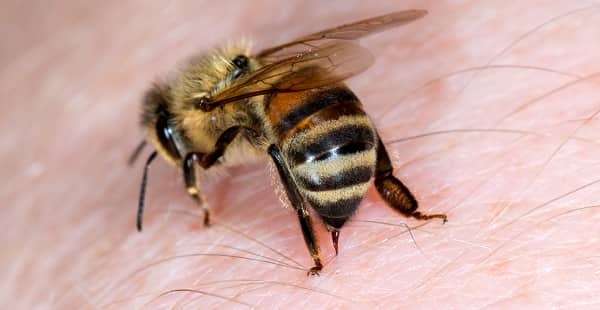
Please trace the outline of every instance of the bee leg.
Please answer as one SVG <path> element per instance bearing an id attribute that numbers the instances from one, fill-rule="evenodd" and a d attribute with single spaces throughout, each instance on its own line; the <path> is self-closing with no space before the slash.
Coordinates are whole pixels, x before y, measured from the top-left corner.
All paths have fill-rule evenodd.
<path id="1" fill-rule="evenodd" d="M 183 164 L 183 171 L 184 179 L 187 191 L 190 196 L 203 211 L 204 213 L 204 225 L 209 227 L 210 223 L 209 209 L 205 205 L 205 199 L 201 194 L 198 186 L 194 164 L 195 162 L 199 162 L 204 157 L 204 153 L 188 153 L 185 157 Z"/>
<path id="2" fill-rule="evenodd" d="M 215 150 L 212 152 L 205 155 L 201 160 L 200 165 L 205 169 L 210 168 L 223 154 L 229 145 L 237 136 L 242 130 L 250 131 L 252 130 L 245 127 L 239 126 L 235 126 L 229 128 L 222 133 L 215 144 Z"/>
<path id="3" fill-rule="evenodd" d="M 385 147 L 381 141 L 381 139 L 378 135 L 377 161 L 375 175 L 375 186 L 377 190 L 386 202 L 393 208 L 406 216 L 415 218 L 421 220 L 426 220 L 434 218 L 438 218 L 442 219 L 444 223 L 448 220 L 446 214 L 426 214 L 416 211 L 418 207 L 418 204 L 415 198 L 406 186 L 398 179 L 393 176 L 393 167 Z"/>
<path id="4" fill-rule="evenodd" d="M 288 167 L 281 154 L 279 148 L 275 145 L 271 145 L 268 149 L 268 153 L 272 158 L 276 166 L 288 197 L 293 207 L 296 209 L 306 245 L 316 265 L 308 271 L 308 275 L 318 275 L 323 266 L 321 262 L 319 250 L 316 237 L 313 230 L 311 218 L 309 213 L 304 204 L 304 200 L 301 195 L 295 182 L 292 177 Z"/>
<path id="5" fill-rule="evenodd" d="M 222 156 L 228 146 L 242 130 L 251 130 L 247 128 L 239 126 L 235 126 L 229 128 L 223 132 L 216 142 L 214 151 L 208 154 L 200 153 L 190 153 L 186 155 L 183 165 L 184 177 L 185 182 L 188 193 L 197 204 L 203 209 L 205 217 L 204 222 L 205 226 L 210 226 L 210 221 L 209 210 L 204 205 L 205 200 L 201 194 L 198 187 L 196 175 L 194 167 L 194 163 L 198 163 L 202 168 L 207 169 L 214 165 L 218 159 Z"/>

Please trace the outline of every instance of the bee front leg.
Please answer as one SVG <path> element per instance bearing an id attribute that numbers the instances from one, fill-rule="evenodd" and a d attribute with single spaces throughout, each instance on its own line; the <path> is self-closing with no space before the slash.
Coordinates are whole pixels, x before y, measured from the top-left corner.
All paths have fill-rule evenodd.
<path id="1" fill-rule="evenodd" d="M 250 129 L 240 126 L 235 126 L 227 129 L 218 138 L 213 152 L 205 154 L 206 153 L 190 153 L 186 155 L 183 164 L 184 179 L 188 193 L 197 204 L 201 207 L 204 212 L 205 217 L 204 224 L 209 227 L 210 223 L 209 211 L 205 204 L 205 199 L 201 194 L 198 185 L 195 170 L 194 163 L 196 163 L 204 169 L 207 169 L 214 165 L 217 161 L 224 153 L 227 148 L 242 130 L 252 131 Z"/>
<path id="2" fill-rule="evenodd" d="M 417 201 L 407 187 L 398 179 L 393 176 L 393 166 L 386 150 L 379 136 L 378 135 L 377 161 L 375 175 L 375 186 L 377 190 L 386 202 L 394 209 L 407 216 L 422 220 L 426 220 L 434 218 L 438 218 L 442 219 L 444 223 L 448 220 L 446 214 L 426 214 L 416 211 L 418 207 Z"/>
<path id="3" fill-rule="evenodd" d="M 205 155 L 200 164 L 204 169 L 207 169 L 214 165 L 219 158 L 222 157 L 225 151 L 232 141 L 243 131 L 251 132 L 252 130 L 245 127 L 239 126 L 235 126 L 227 129 L 220 135 L 216 142 L 214 151 Z"/>
<path id="4" fill-rule="evenodd" d="M 305 206 L 304 201 L 298 190 L 298 188 L 280 151 L 276 145 L 271 145 L 268 149 L 268 153 L 272 158 L 276 166 L 290 202 L 297 212 L 304 239 L 307 247 L 316 265 L 308 271 L 308 275 L 318 275 L 323 267 L 320 257 L 320 250 L 318 246 L 316 237 L 313 230 L 312 223 L 309 212 Z"/>
<path id="5" fill-rule="evenodd" d="M 201 193 L 197 183 L 196 173 L 194 163 L 199 163 L 206 155 L 202 153 L 188 153 L 185 157 L 183 164 L 183 170 L 184 180 L 188 194 L 204 212 L 204 225 L 209 227 L 210 223 L 209 209 L 205 205 L 205 201 L 204 197 Z"/>

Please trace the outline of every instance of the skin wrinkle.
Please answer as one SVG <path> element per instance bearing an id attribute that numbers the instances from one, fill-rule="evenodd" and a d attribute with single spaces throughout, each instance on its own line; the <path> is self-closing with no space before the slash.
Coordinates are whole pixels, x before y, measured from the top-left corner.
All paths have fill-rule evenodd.
<path id="1" fill-rule="evenodd" d="M 600 68 L 591 39 L 600 36 L 596 6 L 584 1 L 536 1 L 520 3 L 421 1 L 369 3 L 356 1 L 284 3 L 262 0 L 255 3 L 184 1 L 149 6 L 137 0 L 87 5 L 66 2 L 51 8 L 38 4 L 7 7 L 0 20 L 25 31 L 8 31 L 0 62 L 9 64 L 0 74 L 0 92 L 3 96 L 0 145 L 9 151 L 0 155 L 3 177 L 9 185 L 0 192 L 5 204 L 0 222 L 8 230 L 0 239 L 4 250 L 0 258 L 0 308 L 141 308 L 152 299 L 151 307 L 213 308 L 233 306 L 228 297 L 259 308 L 303 307 L 462 308 L 550 307 L 565 308 L 575 305 L 598 305 L 598 242 L 598 181 L 596 101 Z M 417 226 L 424 223 L 404 218 L 387 208 L 372 187 L 354 219 L 341 232 L 339 257 L 334 257 L 328 235 L 321 227 L 317 233 L 326 265 L 320 278 L 307 278 L 303 271 L 248 260 L 257 258 L 285 264 L 289 261 L 264 245 L 298 261 L 305 270 L 311 263 L 293 212 L 280 206 L 263 164 L 227 170 L 227 175 L 200 179 L 216 220 L 238 231 L 202 227 L 200 213 L 185 194 L 179 172 L 157 159 L 150 172 L 144 233 L 136 234 L 134 218 L 141 169 L 140 162 L 128 169 L 125 161 L 141 136 L 137 120 L 141 95 L 150 84 L 199 51 L 241 36 L 254 38 L 258 49 L 313 31 L 402 8 L 427 8 L 431 14 L 416 23 L 363 40 L 377 58 L 375 66 L 349 82 L 386 141 L 411 140 L 386 145 L 395 155 L 395 172 L 417 196 L 423 212 L 448 212 L 450 222 L 443 226 L 435 220 L 412 230 L 418 250 L 405 229 L 367 222 L 374 219 Z M 160 259 L 176 257 L 176 253 L 212 253 L 221 255 L 177 259 L 168 264 L 156 264 Z M 264 281 L 262 287 L 222 282 L 237 279 Z M 156 298 L 170 289 L 196 290 L 210 295 L 181 292 Z M 117 284 L 121 276 L 145 267 L 146 271 Z M 530 81 L 532 86 L 524 91 L 515 86 Z M 227 258 L 222 255 L 238 255 L 246 259 Z M 33 162 L 44 169 L 32 169 Z"/>
<path id="2" fill-rule="evenodd" d="M 534 179 L 518 196 L 523 197 L 530 189 L 533 186 L 545 169 L 559 152 L 561 151 L 567 142 L 569 142 L 571 136 L 576 135 L 579 130 L 584 126 L 600 112 L 600 110 L 598 110 L 587 119 L 586 119 L 572 131 L 569 134 L 566 138 L 562 140 L 558 147 L 554 150 L 544 163 L 541 169 L 536 172 Z M 504 209 L 512 207 L 510 202 Z"/>
<path id="3" fill-rule="evenodd" d="M 561 72 L 546 68 L 529 66 L 517 65 L 488 65 L 486 66 L 482 66 L 458 70 L 453 72 L 448 73 L 444 75 L 428 81 L 411 91 L 401 97 L 398 101 L 398 103 L 402 103 L 415 94 L 428 88 L 443 80 L 449 79 L 455 76 L 460 76 L 466 73 L 472 72 L 476 72 L 488 70 L 501 69 L 519 69 L 536 70 L 545 72 L 549 72 L 568 77 L 577 78 L 583 78 L 580 76 L 576 75 L 566 72 Z M 379 115 L 385 115 L 389 110 L 381 114 Z M 390 110 L 394 108 L 394 105 L 390 106 Z"/>
<path id="4" fill-rule="evenodd" d="M 489 66 L 510 51 L 513 47 L 517 46 L 520 42 L 525 40 L 530 36 L 535 34 L 541 29 L 546 26 L 551 25 L 557 21 L 561 19 L 567 18 L 579 13 L 584 12 L 589 12 L 595 9 L 600 8 L 596 5 L 592 5 L 581 8 L 576 9 L 554 17 L 546 21 L 541 24 L 537 25 L 520 36 L 510 44 L 504 48 L 501 52 L 493 56 L 484 66 L 485 67 Z M 480 71 L 476 71 L 465 85 L 459 92 L 459 97 L 469 87 L 471 83 L 477 76 Z"/>

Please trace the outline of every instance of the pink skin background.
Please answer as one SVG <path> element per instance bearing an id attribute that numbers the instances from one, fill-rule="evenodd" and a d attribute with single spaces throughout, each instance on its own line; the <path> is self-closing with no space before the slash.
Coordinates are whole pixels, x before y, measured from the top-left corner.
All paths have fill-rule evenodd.
<path id="1" fill-rule="evenodd" d="M 1 46 L 0 53 L 1 208 L 0 309 L 62 309 L 279 308 L 502 308 L 511 307 L 598 308 L 600 301 L 600 183 L 599 69 L 600 7 L 591 1 L 307 1 L 117 1 L 4 2 L 0 11 Z M 397 167 L 396 173 L 418 197 L 422 212 L 449 214 L 449 223 L 421 222 L 400 216 L 386 206 L 374 190 L 370 190 L 354 219 L 342 230 L 339 257 L 335 257 L 327 232 L 319 225 L 318 236 L 326 265 L 320 277 L 305 276 L 311 264 L 294 212 L 280 203 L 266 163 L 252 164 L 203 177 L 202 188 L 213 210 L 214 226 L 204 229 L 200 212 L 184 192 L 180 171 L 158 159 L 150 170 L 144 233 L 135 232 L 135 216 L 143 159 L 130 168 L 124 162 L 142 137 L 138 122 L 141 97 L 152 81 L 170 74 L 189 56 L 236 38 L 251 37 L 259 49 L 323 28 L 400 9 L 424 8 L 430 12 L 423 20 L 361 41 L 378 57 L 374 67 L 349 81 L 379 128 Z"/>

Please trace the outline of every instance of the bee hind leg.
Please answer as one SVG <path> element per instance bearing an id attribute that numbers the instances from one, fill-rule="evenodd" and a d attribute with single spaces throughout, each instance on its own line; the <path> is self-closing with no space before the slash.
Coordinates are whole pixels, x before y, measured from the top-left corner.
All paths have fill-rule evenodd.
<path id="1" fill-rule="evenodd" d="M 409 190 L 400 180 L 393 176 L 393 167 L 385 147 L 378 135 L 377 161 L 375 175 L 375 187 L 385 201 L 393 208 L 406 216 L 415 218 L 421 220 L 426 220 L 434 218 L 438 218 L 442 219 L 444 223 L 448 220 L 446 214 L 425 214 L 418 211 L 418 202 Z"/>
<path id="2" fill-rule="evenodd" d="M 282 156 L 278 147 L 272 144 L 268 149 L 269 154 L 273 160 L 276 166 L 290 202 L 297 212 L 301 228 L 306 245 L 315 264 L 308 272 L 308 275 L 318 275 L 323 267 L 320 256 L 320 252 L 314 232 L 310 215 L 304 204 L 304 200 L 301 195 L 296 184 L 292 177 L 288 167 Z"/>

